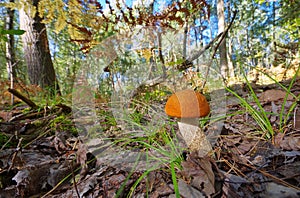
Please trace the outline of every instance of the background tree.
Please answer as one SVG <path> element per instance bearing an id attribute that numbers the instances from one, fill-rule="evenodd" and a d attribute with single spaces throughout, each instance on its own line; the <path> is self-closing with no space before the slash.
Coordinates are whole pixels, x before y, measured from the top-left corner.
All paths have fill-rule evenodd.
<path id="1" fill-rule="evenodd" d="M 218 28 L 218 21 L 217 0 L 198 1 L 200 0 L 172 1 L 153 0 L 145 2 L 135 1 L 131 3 L 127 1 L 95 1 L 89 0 L 81 1 L 71 0 L 67 1 L 61 0 L 35 0 L 35 6 L 31 3 L 22 3 L 28 1 L 17 1 L 13 6 L 12 2 L 7 6 L 17 8 L 23 7 L 32 20 L 36 20 L 31 27 L 40 29 L 33 34 L 29 35 L 34 37 L 34 39 L 27 38 L 27 48 L 33 51 L 24 50 L 27 54 L 25 58 L 29 65 L 36 68 L 33 63 L 29 63 L 30 57 L 38 57 L 38 54 L 49 53 L 40 60 L 46 66 L 37 72 L 40 78 L 34 82 L 38 84 L 49 84 L 42 79 L 46 70 L 48 80 L 54 82 L 59 79 L 63 92 L 69 92 L 77 69 L 85 58 L 85 54 L 104 40 L 114 34 L 124 34 L 124 36 L 137 26 L 142 27 L 152 26 L 179 30 L 185 27 L 187 31 L 185 43 L 194 44 L 200 48 L 208 43 L 221 31 L 221 27 Z M 255 66 L 268 67 L 288 63 L 297 56 L 299 44 L 299 12 L 297 8 L 300 2 L 283 0 L 275 1 L 257 0 L 233 1 L 223 0 L 225 5 L 218 6 L 224 10 L 224 23 L 231 18 L 231 10 L 239 10 L 238 15 L 226 39 L 227 61 L 231 60 L 237 75 L 240 75 L 239 68 L 249 73 Z M 120 64 L 115 64 L 113 69 L 106 68 L 111 74 L 104 74 L 99 80 L 107 83 L 106 88 L 113 85 L 117 76 L 126 80 L 124 74 L 133 67 L 140 67 L 135 64 L 135 58 L 123 56 L 118 60 Z M 162 66 L 171 67 L 165 64 L 172 61 L 172 56 L 168 57 L 161 53 L 158 62 L 163 63 L 151 65 L 153 70 L 161 70 Z M 226 60 L 223 45 L 212 67 L 216 69 Z M 207 63 L 211 52 L 207 51 L 196 62 L 199 68 L 202 63 Z M 5 52 L 1 53 L 1 71 L 5 71 L 6 77 Z M 22 54 L 18 51 L 19 45 L 16 41 L 16 58 L 20 60 L 24 59 Z M 57 73 L 57 80 L 51 66 L 50 49 L 55 70 Z M 40 27 L 45 23 L 48 31 L 48 38 L 44 27 Z M 233 69 L 229 69 L 229 76 L 232 76 Z M 183 54 L 190 55 L 188 48 Z M 38 44 L 45 44 L 44 47 L 37 47 Z M 1 45 L 5 51 L 5 41 Z M 181 71 L 177 71 L 176 75 L 182 75 Z M 23 24 L 24 29 L 29 27 Z M 43 51 L 35 51 L 43 48 Z M 111 78 L 109 82 L 107 75 Z M 50 50 L 48 45 L 49 38 Z M 160 43 L 165 42 L 161 39 Z M 0 24 L 4 25 L 2 20 Z M 198 68 L 189 68 L 195 70 Z"/>
<path id="2" fill-rule="evenodd" d="M 294 9 L 299 3 L 299 1 L 287 1 L 283 0 L 279 1 L 270 1 L 260 0 L 253 1 L 251 0 L 239 1 L 234 0 L 230 2 L 230 6 L 238 11 L 238 17 L 234 24 L 234 26 L 231 30 L 232 52 L 232 59 L 237 70 L 238 69 L 243 69 L 247 73 L 257 66 L 265 68 L 280 66 L 288 67 L 289 63 L 296 58 L 299 47 L 299 27 L 300 25 L 299 18 L 295 17 L 298 12 Z M 275 48 L 274 44 L 278 45 L 289 46 L 289 48 Z M 279 58 L 278 50 L 282 51 L 283 54 Z M 286 14 L 288 9 L 291 14 Z"/>
<path id="3" fill-rule="evenodd" d="M 83 52 L 79 50 L 79 46 L 74 42 L 70 42 L 70 38 L 67 29 L 61 30 L 58 35 L 54 30 L 54 23 L 52 23 L 47 26 L 48 33 L 49 45 L 53 47 L 51 47 L 51 52 L 53 64 L 59 84 L 62 94 L 67 94 L 71 93 L 77 70 L 80 67 L 82 60 L 85 56 Z"/>
<path id="4" fill-rule="evenodd" d="M 7 66 L 8 80 L 9 78 L 12 82 L 16 75 L 16 60 L 14 46 L 15 41 L 14 36 L 13 34 L 9 34 L 7 35 L 6 48 L 6 60 Z M 13 9 L 7 8 L 6 26 L 6 30 L 13 30 L 14 28 L 14 16 L 15 10 Z M 14 3 L 14 0 L 10 0 L 10 2 Z"/>
<path id="5" fill-rule="evenodd" d="M 49 89 L 53 93 L 55 90 L 59 92 L 59 87 L 56 78 L 49 47 L 47 34 L 46 27 L 44 23 L 42 23 L 42 19 L 39 15 L 37 7 L 40 0 L 33 0 L 31 4 L 26 5 L 25 3 L 19 11 L 20 21 L 20 28 L 26 31 L 22 36 L 23 46 L 25 57 L 26 62 L 28 67 L 28 74 L 31 85 L 32 84 L 40 85 L 42 88 Z"/>
<path id="6" fill-rule="evenodd" d="M 220 57 L 220 71 L 222 76 L 226 79 L 229 77 L 228 70 L 227 52 L 226 45 L 226 38 L 224 38 L 220 45 L 219 49 Z M 225 28 L 225 23 L 224 4 L 224 0 L 218 0 L 217 2 L 217 6 L 218 24 L 218 32 L 220 33 L 224 32 Z"/>

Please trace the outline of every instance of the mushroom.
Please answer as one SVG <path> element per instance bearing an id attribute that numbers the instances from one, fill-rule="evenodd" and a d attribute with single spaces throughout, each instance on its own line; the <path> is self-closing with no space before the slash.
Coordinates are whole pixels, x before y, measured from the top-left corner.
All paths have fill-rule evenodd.
<path id="1" fill-rule="evenodd" d="M 173 117 L 180 118 L 180 121 L 178 123 L 179 129 L 188 147 L 192 151 L 198 151 L 199 156 L 203 156 L 207 155 L 211 150 L 212 152 L 212 147 L 206 136 L 203 131 L 199 126 L 199 118 L 207 116 L 210 112 L 210 108 L 205 96 L 204 96 L 198 92 L 191 90 L 186 90 L 180 91 L 173 94 L 169 97 L 165 107 L 165 111 L 168 116 Z"/>

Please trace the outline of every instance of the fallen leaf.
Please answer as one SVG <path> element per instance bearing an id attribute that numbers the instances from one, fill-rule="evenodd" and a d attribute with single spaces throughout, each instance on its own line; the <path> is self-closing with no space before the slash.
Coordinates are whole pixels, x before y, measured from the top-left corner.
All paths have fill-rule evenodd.
<path id="1" fill-rule="evenodd" d="M 186 198 L 190 197 L 193 198 L 195 197 L 199 198 L 203 198 L 207 197 L 203 195 L 200 191 L 184 182 L 184 181 L 180 179 L 178 182 L 178 186 L 180 194 L 183 197 L 188 197 Z"/>
<path id="2" fill-rule="evenodd" d="M 197 157 L 195 153 L 191 153 L 186 161 L 182 162 L 182 166 L 183 168 L 182 172 L 183 176 L 189 180 L 192 186 L 209 196 L 215 193 L 215 177 L 210 160 L 207 156 L 207 158 L 203 158 Z"/>
<path id="3" fill-rule="evenodd" d="M 280 100 L 285 98 L 286 96 L 286 92 L 281 90 L 271 89 L 266 91 L 261 94 L 260 99 L 261 100 L 265 102 L 270 102 Z M 287 100 L 293 100 L 293 97 L 290 95 L 288 95 Z"/>

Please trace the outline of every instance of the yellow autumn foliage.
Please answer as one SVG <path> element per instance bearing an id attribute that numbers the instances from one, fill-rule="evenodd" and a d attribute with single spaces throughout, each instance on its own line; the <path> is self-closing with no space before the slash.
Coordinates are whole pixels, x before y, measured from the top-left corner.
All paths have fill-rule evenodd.
<path id="1" fill-rule="evenodd" d="M 146 59 L 147 63 L 149 63 L 151 58 L 153 55 L 152 48 L 142 48 L 144 49 L 140 49 L 136 50 L 142 57 Z"/>
<path id="2" fill-rule="evenodd" d="M 31 1 L 27 0 L 18 0 L 20 1 L 10 2 L 4 2 L 3 5 L 8 8 L 12 9 L 16 9 L 19 10 L 23 9 L 25 12 L 26 13 L 33 18 L 36 14 L 36 10 L 37 11 L 35 7 L 33 6 Z"/>
<path id="3" fill-rule="evenodd" d="M 67 13 L 65 10 L 66 6 L 64 2 L 61 0 L 51 0 L 53 1 L 45 0 L 40 0 L 38 7 L 40 17 L 43 18 L 43 23 L 47 24 L 52 22 L 55 21 L 55 32 L 58 33 L 66 27 L 67 23 Z"/>

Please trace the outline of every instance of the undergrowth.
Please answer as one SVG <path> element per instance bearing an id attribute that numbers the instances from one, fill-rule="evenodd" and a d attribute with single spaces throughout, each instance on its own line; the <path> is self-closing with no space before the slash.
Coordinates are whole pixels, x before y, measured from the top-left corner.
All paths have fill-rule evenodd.
<path id="1" fill-rule="evenodd" d="M 267 140 L 273 138 L 277 131 L 278 132 L 283 133 L 288 123 L 288 121 L 292 114 L 300 98 L 294 95 L 291 90 L 295 81 L 298 76 L 298 74 L 300 67 L 298 67 L 297 71 L 291 80 L 288 87 L 286 87 L 268 74 L 260 70 L 257 71 L 261 72 L 286 92 L 286 94 L 281 105 L 281 109 L 279 115 L 278 113 L 279 119 L 278 128 L 274 128 L 270 120 L 269 115 L 274 114 L 271 112 L 266 112 L 261 102 L 257 96 L 246 75 L 243 71 L 243 76 L 245 80 L 247 87 L 249 91 L 250 100 L 246 99 L 242 97 L 236 92 L 232 90 L 228 87 L 226 87 L 226 90 L 235 96 L 239 100 L 241 105 L 245 108 L 245 112 L 249 113 L 261 129 L 260 134 L 264 136 Z M 289 95 L 295 99 L 291 106 L 290 106 L 288 110 L 285 114 L 285 107 L 287 103 L 287 99 Z M 250 102 L 254 102 L 257 107 L 254 107 Z"/>
<path id="2" fill-rule="evenodd" d="M 167 167 L 168 171 L 170 172 L 177 197 L 179 197 L 179 192 L 176 177 L 176 170 L 182 169 L 181 164 L 183 160 L 182 153 L 184 149 L 179 147 L 178 141 L 174 127 L 176 122 L 164 120 L 163 123 L 158 124 L 150 120 L 144 119 L 152 113 L 152 117 L 156 119 L 163 119 L 159 113 L 161 112 L 155 112 L 155 107 L 137 100 L 131 109 L 133 109 L 128 116 L 122 116 L 122 118 L 117 118 L 116 122 L 124 123 L 122 125 L 129 127 L 119 132 L 124 134 L 112 140 L 115 144 L 122 147 L 127 150 L 134 149 L 139 149 L 146 157 L 146 163 L 149 163 L 149 167 L 134 183 L 131 187 L 126 197 L 132 197 L 133 194 L 138 185 L 143 181 L 147 181 L 150 172 L 160 170 Z M 128 180 L 131 175 L 129 173 L 124 184 Z M 118 195 L 122 194 L 119 190 Z M 136 160 L 139 161 L 138 157 Z M 132 171 L 134 171 L 134 166 Z"/>

